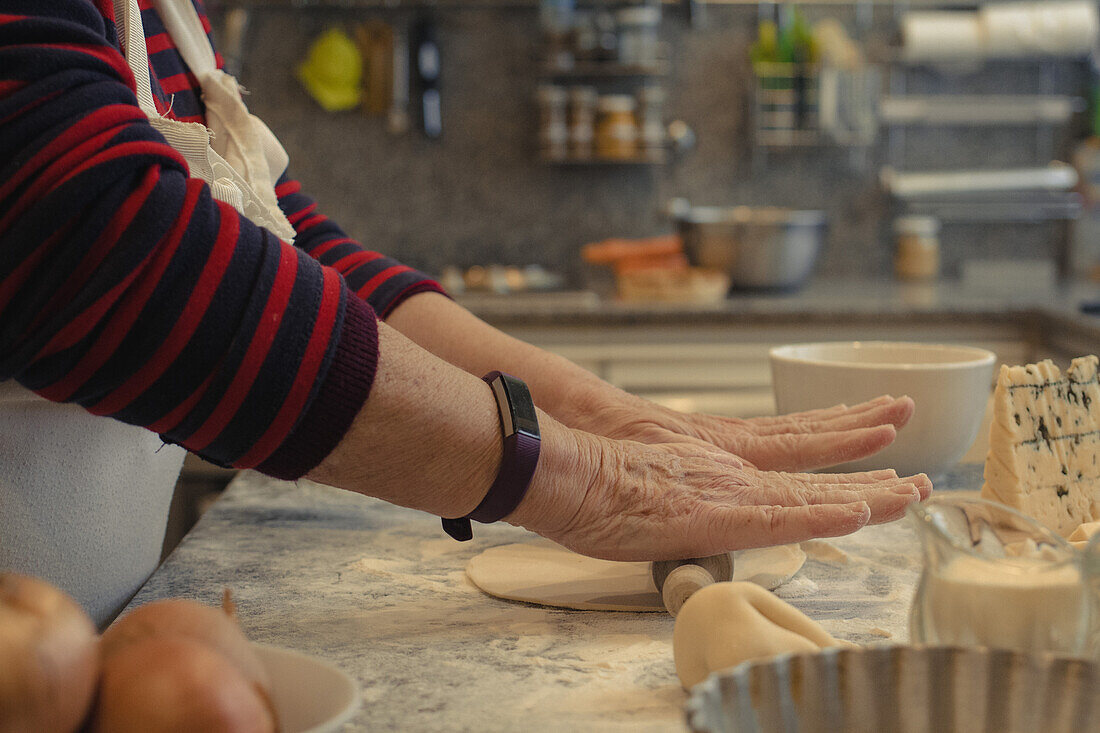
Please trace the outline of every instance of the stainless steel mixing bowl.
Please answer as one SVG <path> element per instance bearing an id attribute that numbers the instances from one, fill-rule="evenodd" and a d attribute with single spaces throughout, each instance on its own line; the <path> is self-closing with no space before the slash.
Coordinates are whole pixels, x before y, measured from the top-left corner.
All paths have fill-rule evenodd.
<path id="1" fill-rule="evenodd" d="M 693 207 L 680 205 L 671 207 L 671 214 L 683 239 L 686 255 L 693 265 L 729 273 L 732 289 L 760 289 L 793 290 L 803 285 L 813 272 L 825 235 L 828 221 L 823 211 L 762 207 Z"/>

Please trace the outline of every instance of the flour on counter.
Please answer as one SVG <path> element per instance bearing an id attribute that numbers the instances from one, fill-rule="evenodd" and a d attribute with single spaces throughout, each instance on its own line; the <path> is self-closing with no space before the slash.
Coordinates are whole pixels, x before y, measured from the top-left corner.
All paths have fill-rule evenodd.
<path id="1" fill-rule="evenodd" d="M 842 564 L 846 564 L 850 562 L 850 556 L 835 545 L 825 540 L 808 540 L 800 543 L 801 548 L 809 558 L 824 562 L 830 562 Z"/>

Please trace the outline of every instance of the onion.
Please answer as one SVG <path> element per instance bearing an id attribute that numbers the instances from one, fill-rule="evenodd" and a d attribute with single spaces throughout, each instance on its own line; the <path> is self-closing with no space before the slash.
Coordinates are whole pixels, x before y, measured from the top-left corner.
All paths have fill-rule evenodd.
<path id="1" fill-rule="evenodd" d="M 103 655 L 109 657 L 128 644 L 150 637 L 181 637 L 200 642 L 214 649 L 236 665 L 246 678 L 258 686 L 266 693 L 270 688 L 270 680 L 265 668 L 232 614 L 232 601 L 226 598 L 223 610 L 185 599 L 168 599 L 148 603 L 133 610 L 112 624 L 102 635 Z"/>
<path id="2" fill-rule="evenodd" d="M 181 733 L 195 731 L 207 733 L 271 733 L 277 729 L 275 720 L 266 702 L 257 689 L 230 660 L 198 640 L 181 637 L 150 636 L 121 646 L 104 659 L 97 702 L 91 721 L 91 733 Z"/>
<path id="3" fill-rule="evenodd" d="M 85 718 L 91 705 L 99 667 L 96 629 L 91 619 L 77 603 L 62 591 L 45 581 L 13 573 L 2 573 L 0 577 L 0 733 L 31 731 L 49 733 L 74 731 Z"/>

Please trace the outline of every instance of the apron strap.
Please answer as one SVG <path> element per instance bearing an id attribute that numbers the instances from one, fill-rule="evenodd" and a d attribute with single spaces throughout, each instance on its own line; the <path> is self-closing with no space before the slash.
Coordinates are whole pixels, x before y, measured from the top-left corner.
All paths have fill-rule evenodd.
<path id="1" fill-rule="evenodd" d="M 202 79 L 206 74 L 216 70 L 216 60 L 213 50 L 194 5 L 188 0 L 154 0 L 155 7 L 167 31 L 181 56 L 196 78 Z"/>
<path id="2" fill-rule="evenodd" d="M 140 13 L 136 0 L 113 0 L 116 31 L 128 65 L 135 79 L 138 105 L 147 116 L 159 116 L 152 97 L 150 83 L 149 60 Z"/>

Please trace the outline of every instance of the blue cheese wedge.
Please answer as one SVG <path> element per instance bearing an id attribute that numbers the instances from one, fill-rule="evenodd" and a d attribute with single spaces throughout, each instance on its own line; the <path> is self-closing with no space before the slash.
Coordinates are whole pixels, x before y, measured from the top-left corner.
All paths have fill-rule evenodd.
<path id="1" fill-rule="evenodd" d="M 1001 502 L 1027 514 L 1063 536 L 1069 536 L 1080 524 L 1100 520 L 1100 386 L 1097 379 L 1098 356 L 1085 356 L 1073 360 L 1065 374 L 1050 360 L 1024 366 L 1001 366 L 994 394 L 994 412 L 990 435 L 990 448 L 984 467 L 983 497 Z"/>

